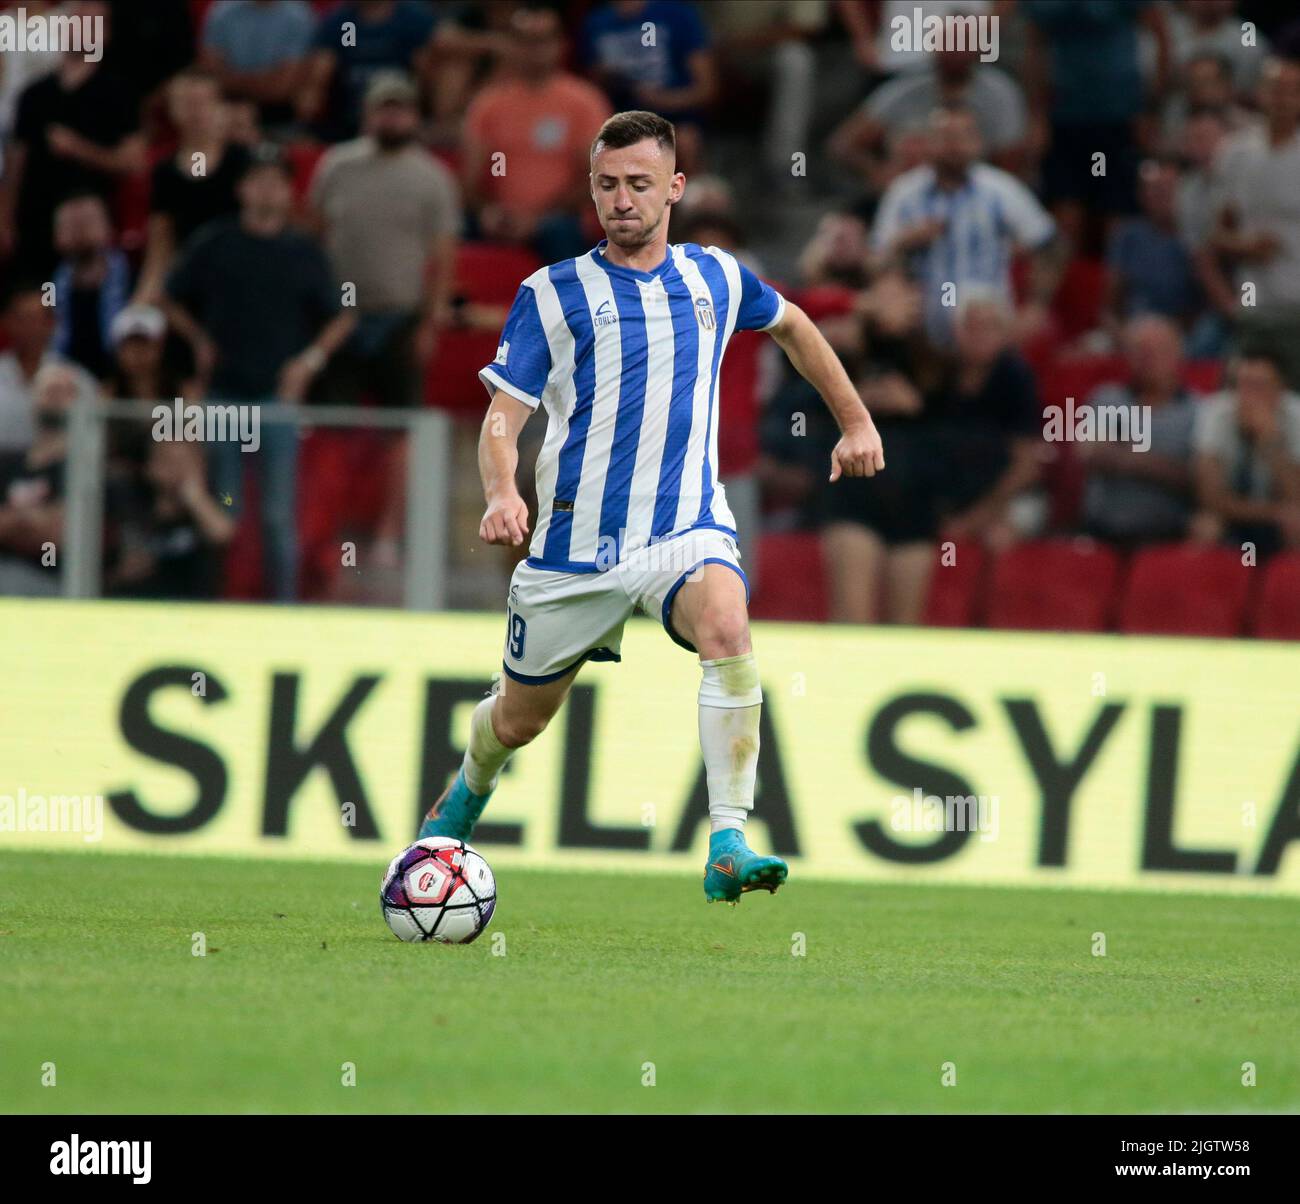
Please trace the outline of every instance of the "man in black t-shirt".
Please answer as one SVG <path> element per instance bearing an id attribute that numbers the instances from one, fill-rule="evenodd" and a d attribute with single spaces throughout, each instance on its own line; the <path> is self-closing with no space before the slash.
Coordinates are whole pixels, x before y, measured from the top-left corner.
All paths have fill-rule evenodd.
<path id="1" fill-rule="evenodd" d="M 239 184 L 240 215 L 206 225 L 193 237 L 167 281 L 165 305 L 174 326 L 191 341 L 207 398 L 214 403 L 301 403 L 319 371 L 354 329 L 355 313 L 343 309 L 326 256 L 315 242 L 287 225 L 293 202 L 290 169 L 273 147 L 257 152 Z M 287 601 L 295 598 L 297 558 L 295 504 L 297 429 L 287 423 L 264 422 L 260 430 L 261 499 L 267 585 L 274 598 Z M 214 442 L 209 449 L 215 488 L 237 508 L 242 494 L 244 458 L 239 441 Z"/>
<path id="2" fill-rule="evenodd" d="M 51 217 L 59 201 L 75 193 L 94 192 L 111 206 L 121 177 L 143 170 L 146 165 L 146 144 L 140 132 L 134 92 L 96 62 L 89 62 L 79 53 L 67 52 L 55 72 L 26 88 L 19 99 L 14 131 L 5 153 L 6 171 L 0 186 L 0 258 L 15 253 L 17 273 L 46 279 L 55 261 Z"/>
<path id="3" fill-rule="evenodd" d="M 146 250 L 135 299 L 138 303 L 158 304 L 164 281 L 178 254 L 192 235 L 208 222 L 238 213 L 238 183 L 249 162 L 248 148 L 228 140 L 229 107 L 223 100 L 216 76 L 195 67 L 179 73 L 167 86 L 167 106 L 170 119 L 178 132 L 177 150 L 153 168 Z"/>

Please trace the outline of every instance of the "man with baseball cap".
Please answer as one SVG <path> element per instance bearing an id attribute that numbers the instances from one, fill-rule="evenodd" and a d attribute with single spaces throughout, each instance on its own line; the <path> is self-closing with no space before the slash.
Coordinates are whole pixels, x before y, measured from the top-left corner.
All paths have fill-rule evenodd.
<path id="1" fill-rule="evenodd" d="M 308 193 L 312 216 L 322 234 L 337 282 L 353 284 L 359 321 L 355 333 L 331 365 L 324 391 L 335 404 L 356 404 L 367 394 L 384 406 L 413 406 L 421 403 L 424 371 L 448 315 L 461 217 L 458 190 L 452 174 L 418 142 L 420 120 L 415 85 L 402 73 L 387 71 L 374 75 L 365 94 L 364 135 L 330 149 L 322 159 Z M 404 478 L 400 462 L 390 466 L 391 502 L 379 532 L 383 557 L 391 562 L 401 527 Z"/>

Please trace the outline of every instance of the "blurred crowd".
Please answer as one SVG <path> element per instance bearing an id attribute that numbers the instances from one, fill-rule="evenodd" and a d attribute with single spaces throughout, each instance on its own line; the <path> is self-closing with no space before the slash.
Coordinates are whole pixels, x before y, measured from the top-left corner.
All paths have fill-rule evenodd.
<path id="1" fill-rule="evenodd" d="M 495 336 L 510 297 L 485 304 L 458 268 L 475 247 L 546 263 L 584 252 L 601 238 L 588 193 L 588 146 L 604 118 L 622 108 L 651 108 L 675 121 L 687 193 L 669 238 L 728 248 L 810 313 L 840 355 L 883 432 L 888 470 L 873 480 L 824 481 L 834 429 L 818 397 L 759 335 L 736 336 L 722 380 L 721 469 L 751 564 L 765 532 L 816 532 L 834 620 L 920 622 L 941 548 L 975 542 L 996 551 L 1045 534 L 1082 534 L 1125 551 L 1165 541 L 1250 543 L 1262 559 L 1300 540 L 1300 14 L 1262 0 L 580 0 L 565 3 L 435 0 L 23 0 L 26 13 L 103 16 L 109 43 L 102 60 L 32 51 L 0 53 L 0 279 L 0 593 L 58 593 L 68 416 L 77 398 L 444 407 L 472 426 L 473 406 L 449 366 L 463 340 Z M 224 569 L 250 524 L 257 527 L 263 597 L 302 596 L 302 442 L 291 425 L 266 423 L 256 457 L 234 445 L 152 440 L 142 424 L 113 423 L 107 448 L 104 592 L 155 597 L 229 597 Z M 375 566 L 401 563 L 407 448 L 400 437 L 378 447 L 365 470 L 382 482 L 367 549 Z M 974 49 L 900 50 L 893 21 L 914 14 L 997 18 L 997 58 Z M 1118 438 L 1072 438 L 1070 422 L 1084 412 L 1124 417 Z M 1044 421 L 1053 406 L 1066 412 L 1055 438 Z"/>

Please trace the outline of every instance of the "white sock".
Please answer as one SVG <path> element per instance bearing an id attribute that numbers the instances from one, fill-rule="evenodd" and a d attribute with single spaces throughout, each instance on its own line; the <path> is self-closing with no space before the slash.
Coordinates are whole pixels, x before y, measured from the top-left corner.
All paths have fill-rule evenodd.
<path id="1" fill-rule="evenodd" d="M 500 770 L 515 750 L 502 745 L 495 732 L 491 719 L 495 696 L 482 699 L 475 709 L 471 719 L 470 736 L 463 763 L 463 772 L 469 789 L 476 795 L 486 795 L 496 788 Z"/>
<path id="2" fill-rule="evenodd" d="M 752 808 L 758 758 L 762 693 L 755 658 L 751 652 L 740 656 L 701 661 L 703 674 L 699 695 L 699 733 L 708 790 L 711 834 L 725 828 L 742 830 Z"/>

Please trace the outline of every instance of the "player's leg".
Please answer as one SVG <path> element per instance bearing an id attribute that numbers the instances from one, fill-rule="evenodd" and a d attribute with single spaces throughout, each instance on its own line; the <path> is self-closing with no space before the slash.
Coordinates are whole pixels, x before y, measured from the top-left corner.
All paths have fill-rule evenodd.
<path id="1" fill-rule="evenodd" d="M 504 678 L 502 691 L 482 700 L 471 715 L 470 734 L 460 772 L 427 814 L 418 836 L 448 835 L 467 840 L 498 783 L 500 772 L 513 753 L 538 737 L 562 705 L 579 670 L 580 665 L 558 679 L 536 685 Z"/>
<path id="2" fill-rule="evenodd" d="M 741 893 L 756 889 L 776 890 L 785 880 L 789 869 L 780 858 L 760 856 L 749 849 L 742 834 L 753 802 L 759 748 L 762 691 L 750 640 L 744 580 L 729 559 L 704 564 L 677 589 L 669 607 L 670 632 L 695 649 L 700 655 L 702 677 L 699 698 L 699 734 L 708 787 L 711 835 L 704 889 L 708 900 L 737 901 Z"/>
<path id="3" fill-rule="evenodd" d="M 434 804 L 421 827 L 420 838 L 441 834 L 467 840 L 498 782 L 501 769 L 514 752 L 538 737 L 562 704 L 579 669 L 587 659 L 618 660 L 623 626 L 633 605 L 613 573 L 572 574 L 546 571 L 522 562 L 514 570 L 509 591 L 501 690 L 478 704 L 471 717 L 470 734 L 462 766 L 448 790 Z"/>

